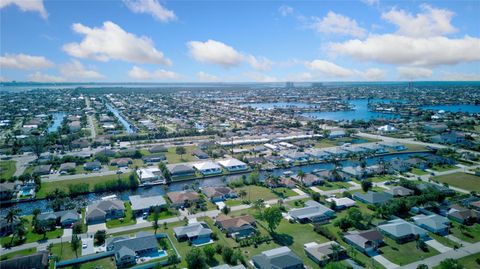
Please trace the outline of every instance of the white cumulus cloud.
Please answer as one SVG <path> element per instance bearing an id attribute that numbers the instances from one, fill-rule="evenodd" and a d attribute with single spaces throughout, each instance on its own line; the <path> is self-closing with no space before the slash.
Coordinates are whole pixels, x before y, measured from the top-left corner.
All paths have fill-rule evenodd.
<path id="1" fill-rule="evenodd" d="M 155 79 L 160 80 L 170 80 L 179 79 L 180 75 L 172 71 L 165 70 L 163 69 L 159 69 L 152 72 L 144 69 L 137 66 L 133 66 L 131 70 L 128 73 L 129 77 L 133 79 L 140 80 L 151 80 Z"/>
<path id="2" fill-rule="evenodd" d="M 431 69 L 419 67 L 406 67 L 402 66 L 397 68 L 398 73 L 400 78 L 413 80 L 416 79 L 421 79 L 428 78 L 432 76 L 433 72 Z"/>
<path id="3" fill-rule="evenodd" d="M 199 81 L 206 82 L 219 82 L 220 80 L 221 79 L 217 76 L 201 71 L 197 73 L 197 77 Z"/>
<path id="4" fill-rule="evenodd" d="M 34 82 L 64 82 L 66 81 L 63 77 L 51 75 L 39 72 L 35 72 L 35 73 L 28 75 L 28 80 Z"/>
<path id="5" fill-rule="evenodd" d="M 41 15 L 42 18 L 46 19 L 48 18 L 48 14 L 44 6 L 43 0 L 1 0 L 0 3 L 0 9 L 10 5 L 16 5 L 20 10 L 24 12 L 28 11 L 37 12 Z"/>
<path id="6" fill-rule="evenodd" d="M 451 20 L 454 14 L 452 11 L 445 9 L 440 9 L 434 8 L 426 4 L 420 6 L 422 12 L 415 15 L 410 14 L 403 10 L 398 10 L 394 8 L 388 12 L 382 13 L 382 18 L 394 24 L 398 27 L 398 34 L 406 36 L 421 37 L 435 36 L 453 33 L 457 31 L 455 27 L 451 25 Z"/>
<path id="7" fill-rule="evenodd" d="M 378 68 L 370 68 L 365 71 L 363 75 L 366 80 L 376 81 L 381 80 L 383 80 L 386 74 L 387 73 L 383 70 Z"/>
<path id="8" fill-rule="evenodd" d="M 60 72 L 62 75 L 64 77 L 74 81 L 76 80 L 95 79 L 100 79 L 104 78 L 104 76 L 96 71 L 94 70 L 88 70 L 84 67 L 82 63 L 77 60 L 71 60 L 71 61 L 60 66 Z"/>
<path id="9" fill-rule="evenodd" d="M 32 69 L 37 69 L 46 68 L 54 66 L 54 64 L 43 56 L 35 56 L 23 54 L 5 54 L 5 56 L 0 57 L 0 64 L 1 68 L 18 69 L 25 69 L 23 70 Z"/>
<path id="10" fill-rule="evenodd" d="M 332 34 L 338 34 L 342 35 L 358 37 L 362 37 L 366 35 L 366 30 L 360 27 L 355 20 L 340 14 L 335 13 L 331 11 L 323 18 L 314 17 L 314 21 L 311 25 L 312 28 L 321 33 Z"/>
<path id="11" fill-rule="evenodd" d="M 294 11 L 294 10 L 291 6 L 285 5 L 281 5 L 283 6 L 280 6 L 278 10 L 282 16 L 287 16 L 293 13 Z"/>
<path id="12" fill-rule="evenodd" d="M 272 67 L 273 63 L 272 61 L 265 57 L 257 57 L 250 55 L 247 58 L 248 63 L 250 64 L 253 69 L 260 71 L 270 71 Z"/>
<path id="13" fill-rule="evenodd" d="M 335 54 L 347 55 L 362 60 L 374 61 L 382 63 L 406 65 L 423 66 L 451 65 L 466 62 L 480 61 L 480 39 L 468 36 L 458 39 L 451 39 L 442 36 L 418 38 L 404 36 L 393 34 L 386 34 L 384 35 L 373 35 L 364 40 L 355 39 L 340 43 L 331 43 L 328 49 Z"/>
<path id="14" fill-rule="evenodd" d="M 196 60 L 200 62 L 219 65 L 226 68 L 236 66 L 240 64 L 244 59 L 243 55 L 236 50 L 232 47 L 225 44 L 221 42 L 213 40 L 207 40 L 206 42 L 196 41 L 191 41 L 187 43 L 190 55 Z"/>
<path id="15" fill-rule="evenodd" d="M 331 62 L 323 60 L 319 60 L 317 59 L 306 63 L 307 68 L 314 72 L 319 72 L 324 75 L 330 77 L 338 77 L 343 78 L 352 76 L 356 74 L 356 72 L 352 70 L 345 68 Z"/>
<path id="16" fill-rule="evenodd" d="M 159 21 L 163 22 L 167 22 L 171 21 L 176 20 L 177 17 L 173 11 L 169 10 L 160 4 L 158 0 L 124 0 L 125 5 L 134 13 L 142 13 L 149 14 Z"/>
<path id="17" fill-rule="evenodd" d="M 131 33 L 124 31 L 121 27 L 110 21 L 105 21 L 102 27 L 96 28 L 92 28 L 85 26 L 80 23 L 75 23 L 72 27 L 75 32 L 84 35 L 84 39 L 79 43 L 71 43 L 63 45 L 63 50 L 72 56 L 79 58 L 88 58 L 100 61 L 119 60 L 128 62 L 160 64 L 171 65 L 171 61 L 165 57 L 163 53 L 155 48 L 151 39 L 143 36 L 139 37 Z"/>

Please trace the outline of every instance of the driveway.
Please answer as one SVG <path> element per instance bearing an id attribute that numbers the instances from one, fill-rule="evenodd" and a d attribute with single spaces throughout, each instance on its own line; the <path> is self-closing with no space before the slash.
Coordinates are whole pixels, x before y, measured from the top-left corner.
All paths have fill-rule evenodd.
<path id="1" fill-rule="evenodd" d="M 64 232 L 62 237 L 65 238 L 71 239 L 72 234 L 72 230 L 71 228 L 69 229 L 64 229 Z"/>
<path id="2" fill-rule="evenodd" d="M 92 238 L 83 238 L 82 241 L 82 256 L 93 254 L 95 253 L 94 244 L 94 239 Z M 85 249 L 84 246 L 84 245 L 86 245 Z"/>
<path id="3" fill-rule="evenodd" d="M 98 231 L 99 230 L 107 230 L 106 225 L 105 223 L 102 223 L 98 224 L 88 225 L 88 231 L 89 235 L 90 233 L 94 233 Z"/>
<path id="4" fill-rule="evenodd" d="M 441 253 L 444 253 L 449 251 L 453 249 L 451 248 L 446 246 L 437 241 L 438 240 L 433 239 L 431 240 L 425 241 L 426 244 L 435 249 Z"/>
<path id="5" fill-rule="evenodd" d="M 291 189 L 299 195 L 305 195 L 305 192 L 304 192 L 298 188 L 293 188 L 295 189 Z"/>
<path id="6" fill-rule="evenodd" d="M 374 256 L 373 259 L 381 264 L 386 268 L 389 269 L 393 269 L 399 267 L 398 265 L 391 262 L 387 259 L 381 255 L 376 255 L 378 256 Z"/>

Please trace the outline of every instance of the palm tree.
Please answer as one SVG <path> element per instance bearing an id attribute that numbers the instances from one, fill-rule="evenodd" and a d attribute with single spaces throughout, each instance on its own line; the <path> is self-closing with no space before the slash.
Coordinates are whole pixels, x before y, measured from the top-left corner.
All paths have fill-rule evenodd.
<path id="1" fill-rule="evenodd" d="M 81 241 L 76 234 L 74 234 L 72 235 L 71 244 L 71 249 L 75 252 L 77 259 L 78 257 L 78 249 L 80 248 L 81 242 Z"/>
<path id="2" fill-rule="evenodd" d="M 332 260 L 334 261 L 338 261 L 339 259 L 340 253 L 342 249 L 342 248 L 339 244 L 333 243 L 330 247 L 330 248 L 332 251 Z"/>
<path id="3" fill-rule="evenodd" d="M 246 191 L 242 189 L 241 191 L 240 189 L 239 196 L 243 199 L 247 194 L 247 192 Z"/>
<path id="4" fill-rule="evenodd" d="M 20 222 L 14 227 L 12 237 L 10 244 L 13 243 L 14 239 L 17 238 L 21 240 L 26 235 L 27 231 L 27 230 L 25 227 L 25 226 L 28 222 L 29 221 L 23 218 L 20 218 Z"/>
<path id="5" fill-rule="evenodd" d="M 21 210 L 15 207 L 11 207 L 13 208 L 10 208 L 5 217 L 6 223 L 13 227 L 15 221 L 19 218 L 19 213 L 20 215 Z"/>
<path id="6" fill-rule="evenodd" d="M 300 170 L 297 174 L 298 179 L 302 182 L 303 185 L 303 181 L 306 175 L 304 171 L 302 170 Z"/>
<path id="7" fill-rule="evenodd" d="M 35 208 L 32 213 L 33 215 L 32 222 L 32 226 L 36 226 L 38 214 L 39 215 L 41 212 L 39 208 Z"/>

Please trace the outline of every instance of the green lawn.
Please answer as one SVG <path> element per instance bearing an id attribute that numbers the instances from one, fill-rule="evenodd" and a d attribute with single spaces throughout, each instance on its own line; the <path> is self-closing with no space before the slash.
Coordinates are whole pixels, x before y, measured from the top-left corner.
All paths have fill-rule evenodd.
<path id="1" fill-rule="evenodd" d="M 446 183 L 452 186 L 456 187 L 470 191 L 475 191 L 480 192 L 480 176 L 478 176 L 461 172 L 457 172 L 459 173 L 455 173 L 441 176 L 437 176 L 433 177 L 433 179 L 442 183 Z"/>
<path id="2" fill-rule="evenodd" d="M 131 206 L 129 202 L 125 202 L 125 217 L 123 218 L 108 220 L 106 223 L 106 227 L 109 228 L 114 228 L 124 226 L 132 225 L 136 224 L 136 219 L 132 212 Z"/>
<path id="3" fill-rule="evenodd" d="M 243 201 L 238 198 L 236 199 L 229 199 L 224 202 L 227 206 L 231 207 L 240 205 L 244 204 L 241 202 Z"/>
<path id="4" fill-rule="evenodd" d="M 412 168 L 411 173 L 412 173 L 419 176 L 426 175 L 429 173 L 427 172 L 417 168 Z"/>
<path id="5" fill-rule="evenodd" d="M 167 153 L 166 151 L 165 155 L 168 161 L 168 163 L 173 164 L 171 163 L 189 162 L 197 160 L 191 153 L 196 147 L 194 146 L 185 146 L 186 152 L 182 157 L 175 152 L 176 148 L 177 147 L 169 147 Z"/>
<path id="6" fill-rule="evenodd" d="M 280 197 L 283 198 L 295 196 L 299 195 L 291 189 L 283 187 L 279 187 L 272 190 L 272 191 Z"/>
<path id="7" fill-rule="evenodd" d="M 325 182 L 325 184 L 316 186 L 317 188 L 324 191 L 333 190 L 352 187 L 352 185 L 346 182 Z"/>
<path id="8" fill-rule="evenodd" d="M 471 226 L 465 226 L 465 230 L 464 228 L 463 232 L 460 228 L 460 224 L 456 223 L 453 223 L 453 227 L 450 230 L 453 235 L 458 238 L 464 241 L 472 243 L 479 242 L 480 240 L 480 224 L 475 224 Z"/>
<path id="9" fill-rule="evenodd" d="M 391 175 L 379 175 L 377 176 L 376 176 L 368 178 L 369 179 L 373 182 L 379 183 L 377 182 L 383 182 L 392 180 L 396 179 L 396 177 Z"/>
<path id="10" fill-rule="evenodd" d="M 477 262 L 477 260 L 480 260 L 480 253 L 476 253 L 459 259 L 458 260 L 459 263 L 464 266 L 465 269 L 467 269 L 480 268 L 480 263 Z M 440 266 L 437 266 L 432 269 L 440 269 Z"/>
<path id="11" fill-rule="evenodd" d="M 52 255 L 56 256 L 61 260 L 67 260 L 71 259 L 76 258 L 76 253 L 72 250 L 71 245 L 69 242 L 64 242 L 62 243 L 58 243 L 53 245 L 51 251 Z M 80 258 L 81 254 L 81 246 L 78 250 L 78 255 Z"/>
<path id="12" fill-rule="evenodd" d="M 254 201 L 258 199 L 262 199 L 265 201 L 275 199 L 282 198 L 281 195 L 285 195 L 284 197 L 292 196 L 292 192 L 294 196 L 298 194 L 289 189 L 281 188 L 276 188 L 277 192 L 276 194 L 272 189 L 270 189 L 262 186 L 252 185 L 248 185 L 250 186 L 246 186 L 235 188 L 236 193 L 240 193 L 241 190 L 245 190 L 246 194 L 244 198 L 246 200 Z M 283 192 L 285 189 L 285 193 Z"/>
<path id="13" fill-rule="evenodd" d="M 105 269 L 116 268 L 116 265 L 115 260 L 113 256 L 109 257 L 108 257 L 88 262 L 79 264 L 79 265 L 63 267 L 63 268 L 70 269 L 93 269 L 91 268 L 100 269 Z"/>
<path id="14" fill-rule="evenodd" d="M 429 235 L 432 239 L 434 239 L 444 245 L 451 248 L 454 248 L 455 246 L 459 247 L 461 246 L 457 243 L 443 236 L 438 235 L 430 232 Z"/>
<path id="15" fill-rule="evenodd" d="M 119 178 L 128 183 L 129 174 L 122 174 L 118 175 L 116 174 L 114 175 L 100 176 L 84 178 L 51 182 L 43 182 L 41 188 L 37 194 L 37 198 L 45 198 L 47 194 L 53 192 L 57 188 L 64 191 L 68 194 L 68 185 L 73 184 L 84 183 L 88 183 L 90 186 L 90 190 L 92 190 L 95 184 L 104 182 L 110 180 L 114 180 Z"/>
<path id="16" fill-rule="evenodd" d="M 0 256 L 0 260 L 4 260 L 9 259 L 16 257 L 24 256 L 32 254 L 37 253 L 37 249 L 35 248 L 31 248 L 27 249 L 13 252 L 6 254 L 4 254 Z"/>
<path id="17" fill-rule="evenodd" d="M 401 152 L 410 152 L 423 151 L 427 150 L 425 146 L 416 144 L 404 144 L 407 149 L 407 150 Z"/>
<path id="18" fill-rule="evenodd" d="M 390 261 L 398 265 L 404 265 L 433 256 L 439 254 L 439 252 L 432 248 L 428 246 L 428 251 L 424 252 L 416 247 L 416 242 L 414 241 L 402 244 L 398 244 L 393 240 L 387 237 L 384 237 L 384 242 L 387 244 L 379 249 L 384 253 L 382 255 Z"/>
<path id="19" fill-rule="evenodd" d="M 12 160 L 7 160 L 9 161 L 0 161 L 0 178 L 5 179 L 9 179 L 13 176 L 16 171 L 16 161 Z"/>
<path id="20" fill-rule="evenodd" d="M 436 165 L 432 167 L 432 170 L 439 172 L 443 172 L 455 169 L 458 169 L 458 167 L 454 165 L 450 165 L 446 164 L 448 165 Z"/>
<path id="21" fill-rule="evenodd" d="M 32 221 L 32 217 L 30 214 L 29 216 L 25 216 L 25 217 L 28 221 L 27 227 L 27 231 L 28 231 L 25 237 L 25 241 L 24 242 L 20 242 L 15 239 L 14 240 L 14 245 L 17 245 L 21 243 L 30 243 L 39 241 L 47 239 L 52 239 L 61 237 L 63 234 L 63 229 L 56 229 L 52 231 L 48 231 L 45 235 L 45 238 L 43 234 L 38 234 L 33 232 Z M 0 243 L 2 246 L 12 241 L 12 236 L 7 236 L 0 239 Z"/>
<path id="22" fill-rule="evenodd" d="M 169 210 L 166 210 L 160 211 L 159 216 L 159 222 L 161 223 L 160 219 L 161 220 L 171 218 L 176 216 L 176 214 L 170 210 L 174 210 L 172 209 Z M 153 222 L 153 213 L 150 213 L 147 219 L 149 222 Z"/>

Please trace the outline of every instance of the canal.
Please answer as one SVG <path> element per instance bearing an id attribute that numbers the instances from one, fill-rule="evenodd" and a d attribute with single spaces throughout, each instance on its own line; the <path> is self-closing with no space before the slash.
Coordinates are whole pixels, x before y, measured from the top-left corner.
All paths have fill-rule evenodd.
<path id="1" fill-rule="evenodd" d="M 120 113 L 118 110 L 109 104 L 107 103 L 106 105 L 110 112 L 111 111 L 124 127 L 127 133 L 130 134 L 136 133 L 136 132 L 132 126 L 128 122 Z"/>

